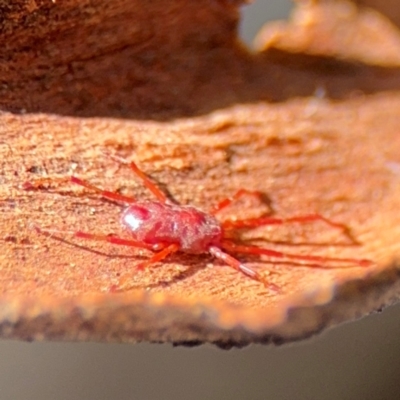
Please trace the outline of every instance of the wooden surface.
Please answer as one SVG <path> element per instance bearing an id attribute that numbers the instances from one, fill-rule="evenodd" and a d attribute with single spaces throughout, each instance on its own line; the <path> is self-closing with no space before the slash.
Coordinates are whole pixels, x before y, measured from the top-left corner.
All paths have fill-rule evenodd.
<path id="1" fill-rule="evenodd" d="M 12 49 L 10 43 L 3 51 L 10 57 L 3 67 L 8 75 L 0 120 L 0 218 L 2 251 L 0 255 L 0 328 L 1 336 L 28 339 L 129 341 L 165 341 L 190 344 L 212 342 L 224 347 L 239 346 L 254 342 L 281 342 L 307 337 L 337 323 L 361 317 L 399 299 L 400 218 L 398 211 L 400 194 L 399 75 L 396 66 L 371 65 L 362 60 L 287 51 L 274 45 L 265 46 L 260 54 L 248 54 L 235 39 L 237 8 L 222 1 L 187 2 L 152 3 L 155 8 L 145 15 L 138 14 L 139 2 L 116 2 L 112 9 L 99 0 L 85 20 L 88 4 L 70 1 L 40 7 L 23 20 L 26 25 L 12 25 L 3 31 L 3 41 L 18 30 L 20 47 Z M 318 212 L 347 225 L 359 244 L 352 243 L 345 235 L 320 223 L 249 230 L 244 237 L 266 247 L 294 253 L 373 259 L 373 267 L 315 268 L 244 256 L 240 257 L 281 289 L 279 294 L 205 255 L 195 256 L 179 254 L 144 272 L 134 272 L 134 266 L 148 254 L 133 249 L 73 238 L 67 231 L 85 231 L 126 235 L 119 222 L 121 208 L 67 181 L 69 175 L 74 174 L 104 188 L 143 198 L 151 197 L 128 169 L 120 168 L 102 154 L 106 151 L 134 160 L 177 201 L 207 209 L 240 188 L 263 191 L 266 201 L 262 203 L 246 198 L 228 210 L 225 216 L 254 217 L 271 208 L 278 217 Z M 43 12 L 58 29 L 80 30 L 91 22 L 97 29 L 87 29 L 87 36 L 52 36 L 39 25 Z M 151 36 L 145 47 L 136 35 L 150 25 L 147 18 L 162 28 L 165 18 L 175 27 Z M 130 279 L 131 289 L 119 294 L 109 292 L 122 276 Z M 32 226 L 62 230 L 52 237 L 37 234 Z M 52 54 L 48 48 L 61 49 L 62 39 L 71 41 L 63 53 Z M 32 48 L 32 38 L 41 33 L 40 51 Z M 80 68 L 71 68 L 77 58 Z M 91 49 L 95 54 L 83 57 Z M 208 21 L 207 30 L 200 22 Z"/>
<path id="2" fill-rule="evenodd" d="M 363 6 L 366 6 L 375 9 L 386 16 L 388 18 L 394 23 L 398 25 L 400 24 L 400 11 L 398 6 L 398 2 L 395 0 L 356 0 L 355 2 Z"/>

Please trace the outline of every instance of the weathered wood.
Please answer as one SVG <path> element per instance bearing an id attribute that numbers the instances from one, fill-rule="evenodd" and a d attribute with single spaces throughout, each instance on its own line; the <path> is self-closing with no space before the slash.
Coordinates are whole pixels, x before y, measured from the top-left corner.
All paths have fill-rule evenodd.
<path id="1" fill-rule="evenodd" d="M 217 1 L 189 2 L 151 2 L 151 8 L 143 8 L 142 2 L 98 2 L 94 3 L 67 1 L 51 4 L 37 1 L 35 9 L 20 8 L 24 2 L 16 2 L 1 24 L 3 90 L 0 120 L 0 241 L 0 336 L 27 339 L 127 341 L 169 341 L 177 343 L 213 342 L 225 347 L 258 342 L 281 342 L 307 337 L 335 324 L 367 314 L 399 299 L 400 216 L 398 212 L 400 193 L 400 95 L 399 91 L 400 75 L 396 67 L 371 65 L 356 59 L 341 60 L 330 55 L 293 54 L 273 46 L 266 46 L 261 54 L 250 54 L 238 44 L 236 37 L 237 8 L 231 2 Z M 128 169 L 119 168 L 101 153 L 105 150 L 134 160 L 178 201 L 207 209 L 241 187 L 265 193 L 266 205 L 247 198 L 227 211 L 234 217 L 256 216 L 270 208 L 279 216 L 317 212 L 348 225 L 359 244 L 323 224 L 261 228 L 248 232 L 245 237 L 267 247 L 289 252 L 372 259 L 377 265 L 367 268 L 313 268 L 241 256 L 282 289 L 279 294 L 208 257 L 178 254 L 157 267 L 136 273 L 133 266 L 148 254 L 131 249 L 79 240 L 66 233 L 48 237 L 36 234 L 33 225 L 64 230 L 125 234 L 118 221 L 121 208 L 67 182 L 71 172 L 104 188 L 143 197 L 150 196 Z M 118 294 L 108 292 L 121 276 L 131 276 L 131 290 Z"/>

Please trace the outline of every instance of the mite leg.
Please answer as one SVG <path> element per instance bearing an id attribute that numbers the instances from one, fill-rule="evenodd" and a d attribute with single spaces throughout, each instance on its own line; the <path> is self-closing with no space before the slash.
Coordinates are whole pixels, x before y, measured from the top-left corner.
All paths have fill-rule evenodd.
<path id="1" fill-rule="evenodd" d="M 126 239 L 115 236 L 101 235 L 88 233 L 86 232 L 78 231 L 74 233 L 75 237 L 79 238 L 92 240 L 99 241 L 104 241 L 113 244 L 133 247 L 144 248 L 149 250 L 153 250 L 153 246 L 142 242 L 130 239 Z"/>
<path id="2" fill-rule="evenodd" d="M 113 244 L 147 249 L 148 250 L 155 251 L 160 250 L 149 259 L 135 267 L 140 271 L 149 265 L 162 260 L 171 254 L 179 250 L 179 246 L 177 244 L 173 244 L 166 246 L 162 243 L 152 245 L 130 239 L 126 239 L 115 236 L 93 234 L 80 231 L 75 232 L 47 229 L 43 229 L 37 226 L 33 225 L 33 227 L 38 233 L 50 236 L 55 233 L 69 233 L 78 238 L 99 241 L 104 241 Z M 117 285 L 112 285 L 110 291 L 115 292 L 129 290 L 129 287 L 124 287 L 124 283 L 132 278 L 129 276 L 120 279 Z"/>
<path id="3" fill-rule="evenodd" d="M 251 191 L 244 189 L 239 189 L 233 196 L 229 198 L 227 198 L 219 202 L 213 209 L 210 213 L 214 215 L 223 209 L 227 207 L 233 203 L 235 201 L 246 195 L 252 196 L 261 199 L 262 193 L 258 191 Z"/>
<path id="4" fill-rule="evenodd" d="M 156 253 L 150 258 L 137 266 L 137 269 L 142 270 L 149 265 L 160 261 L 164 259 L 169 255 L 179 250 L 179 245 L 175 244 L 171 244 L 166 247 L 160 251 Z"/>
<path id="5" fill-rule="evenodd" d="M 310 214 L 304 215 L 291 217 L 287 218 L 263 217 L 246 219 L 238 220 L 228 220 L 223 222 L 222 225 L 224 229 L 248 228 L 257 227 L 265 225 L 278 225 L 285 224 L 298 223 L 303 224 L 317 221 L 321 221 L 333 227 L 334 228 L 346 231 L 348 230 L 347 226 L 341 223 L 338 223 L 327 218 L 319 214 Z"/>
<path id="6" fill-rule="evenodd" d="M 45 186 L 48 186 L 56 182 L 64 183 L 69 181 L 89 189 L 99 194 L 103 197 L 107 199 L 119 202 L 127 203 L 129 204 L 135 202 L 134 198 L 121 195 L 117 193 L 101 189 L 93 185 L 88 182 L 74 176 L 63 178 L 41 178 L 37 179 L 32 182 L 28 181 L 23 184 L 22 187 L 25 190 L 34 190 L 39 189 Z"/>
<path id="7" fill-rule="evenodd" d="M 268 225 L 279 225 L 296 223 L 303 224 L 320 221 L 332 227 L 341 231 L 349 239 L 355 244 L 357 244 L 357 240 L 353 236 L 349 228 L 344 224 L 333 221 L 319 214 L 307 214 L 309 215 L 304 215 L 285 218 L 263 217 L 246 219 L 238 220 L 229 220 L 222 222 L 222 226 L 224 230 L 228 230 L 244 228 L 251 228 L 263 226 Z"/>
<path id="8" fill-rule="evenodd" d="M 121 164 L 128 165 L 135 174 L 142 180 L 144 184 L 156 197 L 162 204 L 168 202 L 168 198 L 148 177 L 133 161 L 128 161 L 120 157 L 114 156 L 116 155 L 106 154 L 108 157 Z"/>
<path id="9" fill-rule="evenodd" d="M 104 190 L 93 185 L 88 182 L 74 176 L 71 176 L 70 180 L 74 183 L 89 189 L 100 194 L 103 197 L 107 199 L 119 202 L 121 202 L 130 204 L 135 202 L 135 199 L 132 197 L 125 196 L 117 193 L 105 190 Z"/>
<path id="10" fill-rule="evenodd" d="M 66 177 L 61 177 L 63 178 L 57 177 L 53 178 L 47 177 L 43 177 L 41 178 L 37 178 L 31 181 L 27 181 L 22 184 L 22 189 L 27 190 L 47 189 L 48 188 L 54 183 L 61 183 L 63 184 L 68 182 L 70 178 Z"/>
<path id="11" fill-rule="evenodd" d="M 155 250 L 156 246 L 137 241 L 130 239 L 126 239 L 115 236 L 103 235 L 95 234 L 79 231 L 74 232 L 68 231 L 59 230 L 51 229 L 44 229 L 35 225 L 32 225 L 33 229 L 35 229 L 37 233 L 43 234 L 47 236 L 51 236 L 55 233 L 66 234 L 71 234 L 77 238 L 93 240 L 98 241 L 104 241 L 113 244 L 135 247 L 140 248 L 144 248 L 150 250 Z"/>
<path id="12" fill-rule="evenodd" d="M 142 270 L 151 264 L 155 263 L 164 259 L 169 255 L 179 250 L 179 246 L 176 244 L 171 244 L 160 251 L 154 254 L 151 258 L 144 262 L 139 264 L 136 268 L 138 270 Z M 112 286 L 110 289 L 111 292 L 116 292 L 125 291 L 134 288 L 128 284 L 131 280 L 131 275 L 127 275 L 120 279 L 119 278 L 118 284 Z"/>
<path id="13" fill-rule="evenodd" d="M 221 260 L 229 266 L 233 268 L 251 278 L 264 284 L 270 288 L 275 291 L 279 291 L 279 288 L 275 285 L 271 283 L 265 282 L 261 275 L 252 268 L 245 265 L 235 258 L 226 253 L 219 248 L 213 246 L 209 248 L 210 254 L 217 258 Z"/>
<path id="14" fill-rule="evenodd" d="M 372 265 L 374 263 L 372 261 L 365 259 L 341 258 L 329 257 L 321 256 L 305 255 L 286 253 L 268 249 L 261 248 L 256 246 L 246 245 L 241 245 L 237 244 L 227 241 L 222 241 L 222 249 L 232 252 L 245 253 L 249 254 L 264 255 L 269 256 L 275 258 L 280 258 L 290 260 L 297 260 L 322 263 L 329 262 L 336 262 L 352 264 L 352 266 L 356 265 L 362 267 L 367 267 Z"/>

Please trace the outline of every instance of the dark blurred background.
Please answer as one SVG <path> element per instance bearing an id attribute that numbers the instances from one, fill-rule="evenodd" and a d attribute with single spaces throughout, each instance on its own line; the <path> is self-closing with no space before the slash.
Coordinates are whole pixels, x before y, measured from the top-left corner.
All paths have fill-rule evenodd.
<path id="1" fill-rule="evenodd" d="M 91 400 L 126 400 L 130 399 L 149 400 L 208 399 L 253 400 L 257 399 L 330 400 L 400 400 L 400 304 L 359 321 L 343 325 L 309 341 L 281 347 L 252 346 L 239 350 L 222 351 L 210 346 L 194 348 L 174 348 L 170 345 L 117 345 L 74 343 L 24 343 L 0 340 L 0 400 L 54 400 L 74 399 Z M 265 21 L 287 17 L 292 4 L 285 0 L 260 0 L 243 9 L 242 37 L 248 43 Z"/>

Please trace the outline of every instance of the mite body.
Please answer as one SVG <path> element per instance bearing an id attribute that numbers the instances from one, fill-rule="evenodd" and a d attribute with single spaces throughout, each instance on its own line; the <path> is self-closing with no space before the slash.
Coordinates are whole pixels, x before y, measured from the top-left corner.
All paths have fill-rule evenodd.
<path id="1" fill-rule="evenodd" d="M 246 195 L 261 197 L 261 193 L 241 189 L 233 196 L 219 202 L 211 212 L 205 212 L 193 206 L 176 204 L 170 201 L 167 197 L 137 166 L 134 162 L 130 162 L 115 156 L 109 157 L 122 164 L 127 164 L 157 199 L 153 201 L 147 200 L 142 201 L 113 192 L 101 189 L 75 176 L 70 177 L 72 182 L 96 192 L 107 199 L 128 205 L 121 216 L 121 223 L 131 233 L 131 238 L 125 238 L 114 236 L 78 231 L 74 233 L 75 237 L 108 242 L 114 244 L 149 249 L 153 254 L 149 259 L 137 265 L 136 269 L 142 269 L 149 265 L 162 260 L 172 253 L 181 252 L 192 254 L 209 253 L 231 267 L 275 290 L 279 289 L 273 284 L 264 280 L 262 276 L 253 268 L 246 265 L 231 255 L 231 253 L 239 253 L 257 255 L 262 255 L 291 262 L 297 262 L 320 267 L 329 262 L 339 263 L 365 267 L 371 265 L 371 261 L 363 259 L 329 257 L 288 253 L 246 244 L 232 239 L 236 230 L 252 228 L 267 225 L 274 225 L 298 223 L 302 224 L 319 221 L 348 234 L 348 228 L 343 224 L 332 221 L 319 214 L 312 214 L 296 216 L 288 218 L 280 218 L 265 216 L 258 218 L 218 220 L 218 213 L 227 207 L 234 201 Z M 117 287 L 124 287 L 129 277 L 121 278 Z M 38 232 L 47 233 L 53 232 L 50 230 L 36 228 Z"/>
<path id="2" fill-rule="evenodd" d="M 184 206 L 168 203 L 164 203 L 152 201 L 143 201 L 130 205 L 124 212 L 121 219 L 122 224 L 131 232 L 135 240 L 151 245 L 156 245 L 162 243 L 166 245 L 170 245 L 174 244 L 178 246 L 180 251 L 192 254 L 206 253 L 211 246 L 221 246 L 222 234 L 222 227 L 219 221 L 212 215 L 206 213 L 192 206 Z"/>

